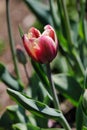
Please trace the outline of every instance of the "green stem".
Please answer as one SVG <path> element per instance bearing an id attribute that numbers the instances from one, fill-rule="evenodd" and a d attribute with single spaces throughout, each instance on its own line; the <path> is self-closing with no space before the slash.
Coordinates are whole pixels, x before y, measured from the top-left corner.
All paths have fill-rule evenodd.
<path id="1" fill-rule="evenodd" d="M 31 59 L 31 62 L 36 72 L 44 85 L 44 86 L 48 92 L 49 93 L 51 93 L 50 86 L 48 79 L 41 65 L 36 62 L 35 61 Z M 52 98 L 51 99 L 52 101 Z"/>
<path id="2" fill-rule="evenodd" d="M 84 68 L 80 58 L 77 52 L 73 47 L 73 43 L 71 35 L 71 30 L 70 32 L 71 28 L 70 30 L 70 24 L 67 10 L 66 5 L 66 0 L 61 0 L 63 8 L 64 16 L 65 21 L 65 25 L 67 37 L 68 43 L 70 43 L 71 47 L 70 45 L 70 52 L 74 58 L 76 63 L 77 63 L 78 66 L 82 75 L 84 75 Z"/>
<path id="3" fill-rule="evenodd" d="M 65 129 L 67 130 L 71 130 L 71 129 L 67 121 L 63 115 L 62 114 L 62 119 L 60 121 L 62 122 L 60 122 Z"/>
<path id="4" fill-rule="evenodd" d="M 83 65 L 79 56 L 79 55 L 75 49 L 72 50 L 72 54 L 74 57 L 75 61 L 79 68 L 82 75 L 83 76 L 84 76 L 84 72 L 85 72 Z"/>
<path id="5" fill-rule="evenodd" d="M 72 45 L 73 44 L 71 36 L 71 30 L 70 32 L 71 28 L 70 30 L 70 24 L 67 10 L 66 5 L 66 0 L 61 0 L 63 8 L 64 15 L 65 23 L 64 21 L 65 25 L 66 31 L 68 42 Z"/>
<path id="6" fill-rule="evenodd" d="M 59 102 L 56 92 L 56 90 L 54 84 L 52 80 L 52 76 L 50 66 L 49 62 L 47 65 L 46 63 L 48 77 L 50 83 L 51 89 L 51 93 L 53 97 L 54 105 L 56 109 L 60 109 Z"/>
<path id="7" fill-rule="evenodd" d="M 51 68 L 50 68 L 50 64 L 48 63 L 48 64 L 46 64 L 46 67 L 47 67 L 48 80 L 49 79 L 50 85 L 51 86 L 51 91 L 52 91 L 51 93 L 52 93 L 52 96 L 53 96 L 54 105 L 56 109 L 60 110 L 59 100 L 58 100 L 58 97 L 56 92 L 56 89 L 55 89 L 54 83 L 52 79 Z M 64 116 L 63 116 L 63 114 L 62 114 L 62 118 L 60 119 L 60 124 L 67 130 L 71 130 L 70 126 L 69 125 Z M 61 112 L 62 113 L 62 112 Z"/>
<path id="8" fill-rule="evenodd" d="M 80 0 L 81 10 L 81 18 L 83 31 L 85 42 L 87 42 L 86 38 L 85 25 L 84 16 L 85 18 L 85 12 L 86 2 L 84 0 Z"/>
<path id="9" fill-rule="evenodd" d="M 85 70 L 84 79 L 84 84 L 83 86 L 84 92 L 85 90 L 87 87 L 86 87 L 87 75 L 87 67 Z"/>
<path id="10" fill-rule="evenodd" d="M 64 25 L 65 21 L 64 20 L 62 7 L 61 0 L 57 0 L 58 12 L 58 14 L 60 18 L 61 23 L 60 26 L 63 34 L 65 31 L 65 26 Z"/>
<path id="11" fill-rule="evenodd" d="M 56 12 L 57 9 L 55 9 L 54 1 L 53 0 L 49 0 L 50 9 L 51 15 L 52 13 L 53 24 L 55 28 L 59 29 L 60 27 L 60 22 L 58 16 Z"/>
<path id="12" fill-rule="evenodd" d="M 19 71 L 18 70 L 17 61 L 15 48 L 12 34 L 11 25 L 10 17 L 9 4 L 9 0 L 6 0 L 6 13 L 7 19 L 8 33 L 9 37 L 10 45 L 12 56 L 13 61 L 15 69 L 16 75 L 17 75 L 17 79 L 20 81 Z"/>
<path id="13" fill-rule="evenodd" d="M 29 82 L 30 78 L 27 71 L 26 65 L 24 63 L 24 68 L 26 76 Z"/>

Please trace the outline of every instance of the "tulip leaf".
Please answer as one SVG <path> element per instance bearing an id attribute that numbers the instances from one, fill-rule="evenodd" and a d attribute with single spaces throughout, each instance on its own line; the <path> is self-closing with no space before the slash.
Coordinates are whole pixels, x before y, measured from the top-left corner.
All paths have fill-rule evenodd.
<path id="1" fill-rule="evenodd" d="M 58 16 L 58 13 L 56 5 L 57 3 L 52 0 L 49 1 L 50 6 L 50 10 L 52 15 L 52 17 L 54 24 L 55 28 L 61 29 L 60 28 L 60 20 Z"/>
<path id="2" fill-rule="evenodd" d="M 28 130 L 27 125 L 22 123 L 23 124 L 19 123 L 16 123 L 18 124 L 15 124 L 12 126 L 13 130 Z M 39 129 L 34 129 L 37 130 Z M 34 130 L 33 128 L 32 130 Z"/>
<path id="3" fill-rule="evenodd" d="M 58 128 L 53 128 L 43 129 L 43 128 L 40 130 L 64 130 L 66 129 Z"/>
<path id="4" fill-rule="evenodd" d="M 29 120 L 28 119 L 25 113 L 25 110 L 21 107 L 17 105 L 12 105 L 14 106 L 9 106 L 7 107 L 5 112 L 4 112 L 0 118 L 0 129 L 2 127 L 6 129 L 10 129 L 11 128 L 11 124 L 12 125 L 15 123 L 25 123 Z"/>
<path id="5" fill-rule="evenodd" d="M 0 80 L 7 85 L 7 87 L 11 88 L 18 91 L 22 91 L 23 90 L 23 86 L 21 84 L 20 86 L 16 79 L 12 77 L 5 67 L 1 62 L 0 64 Z"/>
<path id="6" fill-rule="evenodd" d="M 79 25 L 78 27 L 78 22 L 75 22 L 71 21 L 71 35 L 74 45 L 74 46 L 78 46 L 77 39 L 78 41 L 78 31 Z"/>
<path id="7" fill-rule="evenodd" d="M 66 74 L 56 74 L 54 75 L 53 76 L 53 80 L 55 84 L 56 89 L 66 97 L 76 106 L 78 105 L 78 103 L 81 93 L 82 95 L 83 90 L 80 85 L 74 78 L 75 77 L 70 76 Z"/>
<path id="8" fill-rule="evenodd" d="M 82 21 L 84 22 L 84 38 L 87 44 L 87 20 Z"/>
<path id="9" fill-rule="evenodd" d="M 37 99 L 42 102 L 43 102 L 45 97 L 47 96 L 49 99 L 49 101 L 52 97 L 51 98 L 49 94 L 40 80 L 37 74 L 38 73 L 34 73 L 33 72 L 32 77 L 31 76 L 29 82 L 29 86 L 26 90 L 26 93 L 28 96 L 34 98 L 32 99 Z M 35 88 L 35 86 L 36 86 L 36 87 Z M 28 90 L 28 91 L 27 92 L 27 90 Z M 46 104 L 47 104 L 47 103 L 46 102 Z"/>
<path id="10" fill-rule="evenodd" d="M 71 3 L 71 1 L 67 7 L 68 15 L 69 15 L 69 19 L 74 22 L 78 22 L 79 20 L 79 16 L 78 12 L 76 8 L 76 3 L 72 5 L 70 5 Z M 76 2 L 76 1 L 75 0 L 75 2 Z"/>
<path id="11" fill-rule="evenodd" d="M 84 35 L 83 30 L 82 20 L 80 20 L 79 25 L 78 24 L 79 28 L 78 32 L 81 38 L 84 39 Z"/>
<path id="12" fill-rule="evenodd" d="M 82 130 L 87 130 L 87 127 L 83 126 Z"/>
<path id="13" fill-rule="evenodd" d="M 69 53 L 69 45 L 67 41 L 64 37 L 61 32 L 57 30 L 58 39 L 61 47 L 62 47 L 63 51 L 67 53 L 68 51 Z"/>
<path id="14" fill-rule="evenodd" d="M 31 8 L 31 10 L 35 15 L 35 17 L 36 15 L 38 19 L 44 24 L 48 24 L 48 23 L 52 24 L 52 19 L 50 14 L 49 7 L 45 5 L 38 1 L 34 0 L 23 0 L 27 5 L 29 8 L 30 10 Z"/>
<path id="15" fill-rule="evenodd" d="M 32 78 L 31 76 L 29 82 L 29 86 L 26 90 L 26 93 L 28 96 L 34 98 L 32 99 L 36 99 L 42 102 L 46 102 L 44 103 L 49 104 L 50 102 L 50 96 L 46 89 L 45 90 L 44 86 L 40 80 L 37 74 L 35 73 L 33 73 Z M 44 119 L 39 117 L 38 119 L 38 117 L 34 115 L 34 117 L 37 123 L 36 123 L 39 127 L 43 128 L 41 127 L 46 128 L 47 127 L 47 123 L 48 121 L 47 120 L 49 119 L 45 119 L 44 121 Z"/>
<path id="16" fill-rule="evenodd" d="M 79 104 L 76 111 L 76 126 L 77 130 L 82 130 L 83 120 L 83 114 L 82 109 L 81 100 L 80 98 Z"/>
<path id="17" fill-rule="evenodd" d="M 31 124 L 30 123 L 26 124 L 16 123 L 18 124 L 14 124 L 13 126 L 13 130 L 65 130 L 61 128 L 41 128 L 34 126 Z"/>
<path id="18" fill-rule="evenodd" d="M 33 67 L 41 80 L 44 85 L 45 89 L 48 91 L 49 95 L 51 94 L 50 85 L 47 77 L 44 71 L 42 66 L 40 66 L 42 65 L 36 62 L 31 59 L 31 64 L 32 62 Z M 50 97 L 52 100 L 51 96 Z"/>
<path id="19" fill-rule="evenodd" d="M 24 33 L 20 25 L 19 27 L 18 27 L 21 38 L 23 37 Z"/>
<path id="20" fill-rule="evenodd" d="M 80 99 L 79 104 L 77 108 L 76 115 L 76 126 L 77 130 L 86 130 L 87 128 L 87 114 L 85 113 L 85 109 L 83 107 L 83 97 L 81 95 Z"/>
<path id="21" fill-rule="evenodd" d="M 11 89 L 7 89 L 8 94 L 18 103 L 26 109 L 33 113 L 34 114 L 40 117 L 46 118 L 50 118 L 58 120 L 59 118 L 60 120 L 64 117 L 62 117 L 62 113 L 59 111 L 49 107 L 45 104 L 35 100 L 29 98 L 25 96 L 19 92 L 16 91 Z"/>

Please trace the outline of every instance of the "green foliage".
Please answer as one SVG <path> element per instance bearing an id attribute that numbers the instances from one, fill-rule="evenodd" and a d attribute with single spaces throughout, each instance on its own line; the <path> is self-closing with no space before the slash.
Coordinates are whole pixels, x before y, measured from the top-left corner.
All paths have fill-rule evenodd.
<path id="1" fill-rule="evenodd" d="M 35 73 L 33 73 L 31 79 L 30 77 L 29 85 L 27 89 L 27 91 L 25 91 L 28 96 L 34 99 L 38 99 L 38 100 L 43 102 L 46 96 L 48 96 L 51 101 L 52 99 L 52 98 L 49 94 L 40 80 L 37 74 Z"/>
<path id="2" fill-rule="evenodd" d="M 19 106 L 18 105 L 15 105 L 7 107 L 6 111 L 4 113 L 0 118 L 0 129 L 1 130 L 1 128 L 3 128 L 7 130 L 8 129 L 12 129 L 12 125 L 16 123 L 20 123 L 18 122 L 22 123 L 26 123 L 28 120 L 27 116 L 25 114 L 25 110 Z"/>
<path id="3" fill-rule="evenodd" d="M 71 76 L 66 74 L 55 74 L 57 75 L 53 75 L 53 80 L 55 84 L 57 90 L 62 93 L 65 97 L 69 97 L 67 98 L 72 101 L 74 105 L 76 105 L 77 107 L 78 103 L 78 102 L 83 91 L 83 90 L 80 85 L 74 78 L 74 77 Z"/>
<path id="4" fill-rule="evenodd" d="M 13 130 L 28 130 L 27 127 L 27 125 L 25 124 L 17 123 L 19 124 L 15 124 L 11 127 L 13 127 Z M 32 130 L 33 130 L 33 129 L 32 128 Z"/>
<path id="5" fill-rule="evenodd" d="M 65 120 L 60 110 L 58 110 L 51 108 L 45 104 L 41 102 L 37 101 L 25 96 L 19 92 L 16 91 L 11 89 L 7 89 L 7 91 L 12 98 L 19 104 L 29 111 L 33 113 L 33 114 L 38 116 L 39 117 L 46 118 L 50 119 L 49 118 L 59 121 L 62 126 L 65 126 L 66 129 L 68 127 L 68 123 L 67 126 L 65 125 L 64 120 Z"/>
<path id="6" fill-rule="evenodd" d="M 50 91 L 50 85 L 46 75 L 42 66 L 38 63 L 37 63 L 31 59 L 31 62 L 36 72 L 44 85 L 44 86 L 49 93 Z"/>
<path id="7" fill-rule="evenodd" d="M 36 127 L 28 123 L 29 124 L 20 124 L 22 123 L 13 125 L 13 130 L 63 130 L 65 129 L 55 128 L 51 128 L 47 129 Z"/>
<path id="8" fill-rule="evenodd" d="M 58 120 L 58 118 L 62 118 L 62 115 L 60 111 L 53 109 L 49 107 L 45 104 L 34 100 L 26 97 L 24 96 L 19 92 L 15 91 L 11 89 L 9 89 L 6 91 L 10 94 L 8 95 L 12 95 L 10 96 L 14 98 L 13 99 L 25 108 L 33 113 L 38 116 L 45 118 L 50 118 Z"/>
<path id="9" fill-rule="evenodd" d="M 48 23 L 52 24 L 52 19 L 50 14 L 49 7 L 47 7 L 47 6 L 42 4 L 41 2 L 34 0 L 23 0 L 27 5 L 29 8 L 29 9 L 33 10 L 32 11 L 43 24 L 47 24 Z"/>
<path id="10" fill-rule="evenodd" d="M 7 70 L 5 66 L 1 63 L 0 66 L 0 80 L 4 82 L 2 83 L 5 83 L 8 87 L 18 91 L 22 91 L 23 89 L 23 85 L 18 83 L 16 79 L 12 77 L 8 71 Z"/>
<path id="11" fill-rule="evenodd" d="M 85 0 L 81 0 L 77 2 L 76 0 L 71 1 L 67 0 L 49 0 L 47 5 L 42 3 L 42 1 L 38 0 L 23 0 L 23 1 L 34 14 L 37 18 L 39 22 L 36 22 L 34 25 L 40 29 L 41 32 L 42 30 L 42 26 L 49 24 L 53 26 L 55 30 L 58 37 L 58 41 L 59 45 L 58 48 L 59 54 L 58 54 L 56 59 L 52 62 L 51 66 L 52 72 L 55 74 L 52 74 L 52 78 L 57 91 L 62 94 L 65 98 L 66 99 L 70 100 L 72 104 L 76 107 L 76 124 L 77 130 L 87 130 L 87 107 L 86 100 L 87 102 L 86 95 L 84 100 L 84 94 L 83 94 L 86 88 L 86 83 L 84 77 L 86 78 L 85 75 L 85 69 L 87 65 L 87 20 L 85 16 L 86 14 L 85 8 L 86 2 Z M 31 59 L 31 62 L 33 67 L 35 71 L 29 79 L 29 84 L 28 84 L 26 89 L 24 90 L 22 83 L 11 75 L 6 68 L 1 62 L 0 67 L 0 80 L 4 83 L 5 83 L 8 88 L 7 91 L 10 96 L 16 101 L 19 106 L 18 105 L 7 107 L 6 111 L 3 114 L 0 118 L 0 130 L 66 130 L 70 130 L 70 128 L 63 124 L 65 120 L 60 110 L 56 110 L 56 109 L 50 107 L 51 103 L 53 106 L 54 99 L 53 101 L 52 93 L 49 80 L 48 81 L 46 66 L 37 63 Z M 47 128 L 48 118 L 51 118 L 59 122 L 64 128 L 65 129 L 57 128 Z M 4 45 L 2 41 L 0 41 L 0 55 L 4 49 Z M 21 27 L 19 27 L 20 36 L 22 37 L 24 33 Z M 27 114 L 26 115 L 26 110 L 27 110 L 32 113 Z M 85 86 L 84 84 L 85 81 Z"/>
<path id="12" fill-rule="evenodd" d="M 87 130 L 87 126 L 86 128 L 84 125 L 82 130 Z"/>
<path id="13" fill-rule="evenodd" d="M 81 98 L 79 102 L 79 105 L 77 109 L 76 116 L 76 122 L 77 130 L 85 130 L 87 126 L 87 115 L 84 110 L 82 103 L 83 99 L 81 95 Z"/>

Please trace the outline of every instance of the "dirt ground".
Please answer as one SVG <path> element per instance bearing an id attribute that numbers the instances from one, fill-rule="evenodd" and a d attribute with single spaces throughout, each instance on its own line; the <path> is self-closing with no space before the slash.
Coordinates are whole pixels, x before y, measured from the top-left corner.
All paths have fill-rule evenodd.
<path id="1" fill-rule="evenodd" d="M 36 19 L 35 17 L 27 7 L 22 1 L 23 0 L 12 0 L 12 1 L 10 0 L 10 7 L 11 21 L 13 34 L 15 45 L 16 46 L 17 44 L 21 44 L 22 46 L 22 42 L 19 34 L 18 27 L 19 23 L 20 24 L 25 32 L 27 32 L 28 28 L 34 23 Z M 5 0 L 0 0 L 0 40 L 3 40 L 5 45 L 4 44 L 5 48 L 5 49 L 1 55 L 0 53 L 0 62 L 4 63 L 9 71 L 10 73 L 14 73 L 14 66 L 13 66 L 11 54 L 9 44 L 8 34 L 7 30 L 6 15 L 6 5 Z M 13 104 L 13 103 L 9 97 L 6 91 L 6 85 L 4 85 L 1 81 L 0 83 L 0 113 L 2 113 L 5 109 L 7 105 Z M 19 67 L 22 80 L 26 85 L 28 81 L 27 81 L 23 66 L 20 64 L 19 63 Z M 27 65 L 27 67 L 29 75 L 31 75 L 31 66 L 29 62 Z"/>

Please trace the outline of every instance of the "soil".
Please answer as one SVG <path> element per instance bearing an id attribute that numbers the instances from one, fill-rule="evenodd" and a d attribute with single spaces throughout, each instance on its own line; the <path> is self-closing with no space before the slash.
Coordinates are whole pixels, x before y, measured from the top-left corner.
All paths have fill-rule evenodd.
<path id="1" fill-rule="evenodd" d="M 15 48 L 18 44 L 22 45 L 22 43 L 19 33 L 18 29 L 18 25 L 20 24 L 25 32 L 27 32 L 28 28 L 34 23 L 36 19 L 35 17 L 27 7 L 22 1 L 23 0 L 13 0 L 11 1 L 10 2 L 10 8 L 11 22 L 13 34 L 15 44 Z M 10 51 L 8 35 L 6 19 L 6 4 L 5 0 L 0 0 L 0 40 L 3 40 L 4 41 L 3 45 L 4 43 L 4 51 L 0 53 L 0 62 L 4 63 L 9 72 L 14 74 L 14 68 L 11 55 L 11 51 Z M 8 95 L 6 91 L 6 85 L 1 82 L 0 83 L 0 113 L 2 113 L 8 105 L 13 104 L 13 100 L 12 102 Z M 20 64 L 18 64 L 20 73 L 22 80 L 26 85 L 28 81 L 27 80 L 24 70 L 23 66 Z M 29 62 L 27 65 L 27 67 L 29 75 L 31 75 L 31 66 Z"/>

